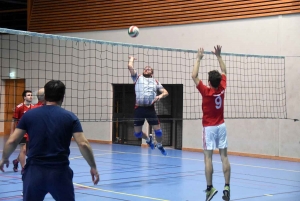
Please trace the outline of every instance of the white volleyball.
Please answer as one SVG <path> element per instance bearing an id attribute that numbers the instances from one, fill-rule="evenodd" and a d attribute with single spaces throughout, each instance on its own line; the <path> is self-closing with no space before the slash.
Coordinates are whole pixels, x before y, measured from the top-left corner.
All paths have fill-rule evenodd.
<path id="1" fill-rule="evenodd" d="M 139 30 L 137 26 L 130 26 L 128 30 L 128 33 L 130 37 L 137 37 L 139 34 Z"/>

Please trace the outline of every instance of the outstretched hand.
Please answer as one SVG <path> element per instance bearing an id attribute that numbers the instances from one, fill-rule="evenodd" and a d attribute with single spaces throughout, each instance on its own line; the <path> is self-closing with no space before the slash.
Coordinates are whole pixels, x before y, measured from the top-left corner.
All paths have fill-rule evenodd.
<path id="1" fill-rule="evenodd" d="M 214 46 L 214 50 L 216 50 L 211 52 L 214 54 L 218 57 L 222 56 L 221 55 L 221 52 L 222 46 L 218 45 L 216 46 Z"/>
<path id="2" fill-rule="evenodd" d="M 199 48 L 198 51 L 197 55 L 197 59 L 201 60 L 203 58 L 204 54 L 204 49 L 203 48 Z"/>
<path id="3" fill-rule="evenodd" d="M 92 177 L 92 180 L 95 186 L 99 181 L 100 179 L 100 176 L 96 168 L 91 168 L 90 172 Z"/>
<path id="4" fill-rule="evenodd" d="M 129 57 L 129 61 L 133 61 L 138 59 L 133 56 L 129 56 L 128 59 Z"/>
<path id="5" fill-rule="evenodd" d="M 6 172 L 4 170 L 4 166 L 6 163 L 6 168 L 10 167 L 9 166 L 9 160 L 3 160 L 3 158 L 0 162 L 0 169 L 2 172 Z"/>

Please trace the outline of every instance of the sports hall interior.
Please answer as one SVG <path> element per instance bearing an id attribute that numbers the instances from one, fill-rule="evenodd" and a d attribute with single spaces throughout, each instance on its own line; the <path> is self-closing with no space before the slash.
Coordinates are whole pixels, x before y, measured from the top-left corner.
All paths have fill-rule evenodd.
<path id="1" fill-rule="evenodd" d="M 228 87 L 225 97 L 225 120 L 228 136 L 228 147 L 229 159 L 232 164 L 232 200 L 259 201 L 300 200 L 300 113 L 298 88 L 300 55 L 300 2 L 296 0 L 255 1 L 247 0 L 210 1 L 206 0 L 186 1 L 177 0 L 167 1 L 138 1 L 118 0 L 106 1 L 88 0 L 84 1 L 68 0 L 53 1 L 37 0 L 0 1 L 0 74 L 1 80 L 0 91 L 0 154 L 9 135 L 14 106 L 22 101 L 21 93 L 25 89 L 30 89 L 35 92 L 51 79 L 58 79 L 64 82 L 67 88 L 65 100 L 63 107 L 74 112 L 79 118 L 83 126 L 84 133 L 90 142 L 94 151 L 101 178 L 97 187 L 91 184 L 88 166 L 81 156 L 76 144 L 72 141 L 71 146 L 70 162 L 74 172 L 74 181 L 76 200 L 162 200 L 183 201 L 205 200 L 205 180 L 202 143 L 202 124 L 201 97 L 191 78 L 191 74 L 198 48 L 203 47 L 205 52 L 199 76 L 207 85 L 207 72 L 214 69 L 219 70 L 218 64 L 211 52 L 216 45 L 222 45 L 222 54 L 228 71 L 227 76 Z M 157 149 L 150 151 L 144 140 L 136 139 L 133 134 L 134 86 L 127 68 L 128 58 L 131 54 L 136 57 L 135 67 L 139 73 L 146 65 L 153 66 L 155 76 L 169 92 L 170 96 L 155 105 L 161 122 L 164 138 L 163 144 L 169 152 L 167 156 L 161 155 Z M 6 172 L 0 174 L 0 200 L 23 200 L 20 194 L 22 187 L 21 174 L 13 172 L 11 165 Z M 219 200 L 224 181 L 220 157 L 216 149 L 213 160 L 215 185 L 220 191 L 213 200 Z M 139 28 L 139 35 L 133 38 L 128 35 L 128 28 L 133 25 Z M 154 133 L 146 121 L 142 130 L 147 133 Z M 54 200 L 48 194 L 45 200 Z M 12 156 L 17 156 L 18 148 Z"/>

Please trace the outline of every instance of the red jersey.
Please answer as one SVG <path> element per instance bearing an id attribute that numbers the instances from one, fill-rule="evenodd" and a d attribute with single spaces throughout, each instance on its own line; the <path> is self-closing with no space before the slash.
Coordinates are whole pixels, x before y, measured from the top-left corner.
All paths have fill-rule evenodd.
<path id="1" fill-rule="evenodd" d="M 226 86 L 226 75 L 222 74 L 222 78 L 220 84 L 220 86 L 216 89 L 210 88 L 204 85 L 202 81 L 200 80 L 198 85 L 196 88 L 198 89 L 202 96 L 202 106 L 203 116 L 202 123 L 204 127 L 209 126 L 215 126 L 224 123 L 224 98 Z"/>
<path id="2" fill-rule="evenodd" d="M 19 120 L 20 120 L 25 113 L 25 112 L 29 110 L 34 106 L 31 104 L 28 106 L 27 106 L 23 103 L 22 103 L 18 105 L 17 105 L 14 112 L 13 118 Z M 27 132 L 24 136 L 24 137 L 28 137 Z"/>
<path id="3" fill-rule="evenodd" d="M 38 103 L 32 106 L 32 110 L 34 108 L 37 108 L 43 106 L 43 103 L 39 101 Z"/>

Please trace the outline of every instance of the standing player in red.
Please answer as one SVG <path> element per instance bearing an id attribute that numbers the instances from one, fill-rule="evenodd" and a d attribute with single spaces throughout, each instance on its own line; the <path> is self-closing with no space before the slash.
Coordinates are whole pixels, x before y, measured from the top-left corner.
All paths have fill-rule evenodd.
<path id="1" fill-rule="evenodd" d="M 33 105 L 32 108 L 32 109 L 40 107 L 44 105 L 45 105 L 44 94 L 44 88 L 40 88 L 42 89 L 39 89 L 36 95 L 38 100 L 37 104 Z M 27 134 L 26 143 L 26 154 L 27 156 L 28 149 L 29 137 Z"/>
<path id="2" fill-rule="evenodd" d="M 38 100 L 38 103 L 34 105 L 34 108 L 39 107 L 45 104 L 44 97 L 44 88 L 40 88 L 42 89 L 39 89 L 36 95 Z"/>
<path id="3" fill-rule="evenodd" d="M 26 112 L 27 111 L 31 109 L 33 105 L 31 104 L 32 100 L 32 91 L 28 90 L 24 90 L 22 94 L 22 96 L 24 100 L 24 102 L 16 106 L 15 110 L 14 111 L 13 120 L 11 126 L 11 135 L 13 132 L 18 122 Z M 26 133 L 23 138 L 19 144 L 21 145 L 20 148 L 20 152 L 17 158 L 18 159 L 13 160 L 13 169 L 16 173 L 18 170 L 18 163 L 20 162 L 22 168 L 22 172 L 25 165 L 26 153 L 26 139 L 28 136 Z"/>
<path id="4" fill-rule="evenodd" d="M 223 200 L 230 201 L 230 174 L 231 170 L 229 161 L 227 155 L 227 145 L 228 147 L 227 139 L 226 126 L 224 122 L 224 97 L 226 86 L 226 68 L 225 64 L 222 59 L 221 55 L 221 49 L 222 47 L 218 45 L 212 53 L 215 54 L 219 62 L 222 74 L 215 70 L 208 72 L 208 81 L 209 87 L 205 86 L 201 80 L 198 77 L 200 62 L 203 57 L 204 50 L 201 48 L 198 50 L 197 59 L 194 66 L 192 74 L 192 78 L 195 83 L 197 88 L 202 96 L 202 104 L 203 116 L 202 120 L 203 128 L 203 145 L 205 168 L 205 173 L 207 185 L 206 194 L 206 201 L 210 201 L 213 197 L 218 191 L 213 187 L 212 180 L 213 169 L 212 160 L 213 150 L 218 148 L 221 157 L 223 169 L 225 180 L 225 185 L 223 193 Z"/>

